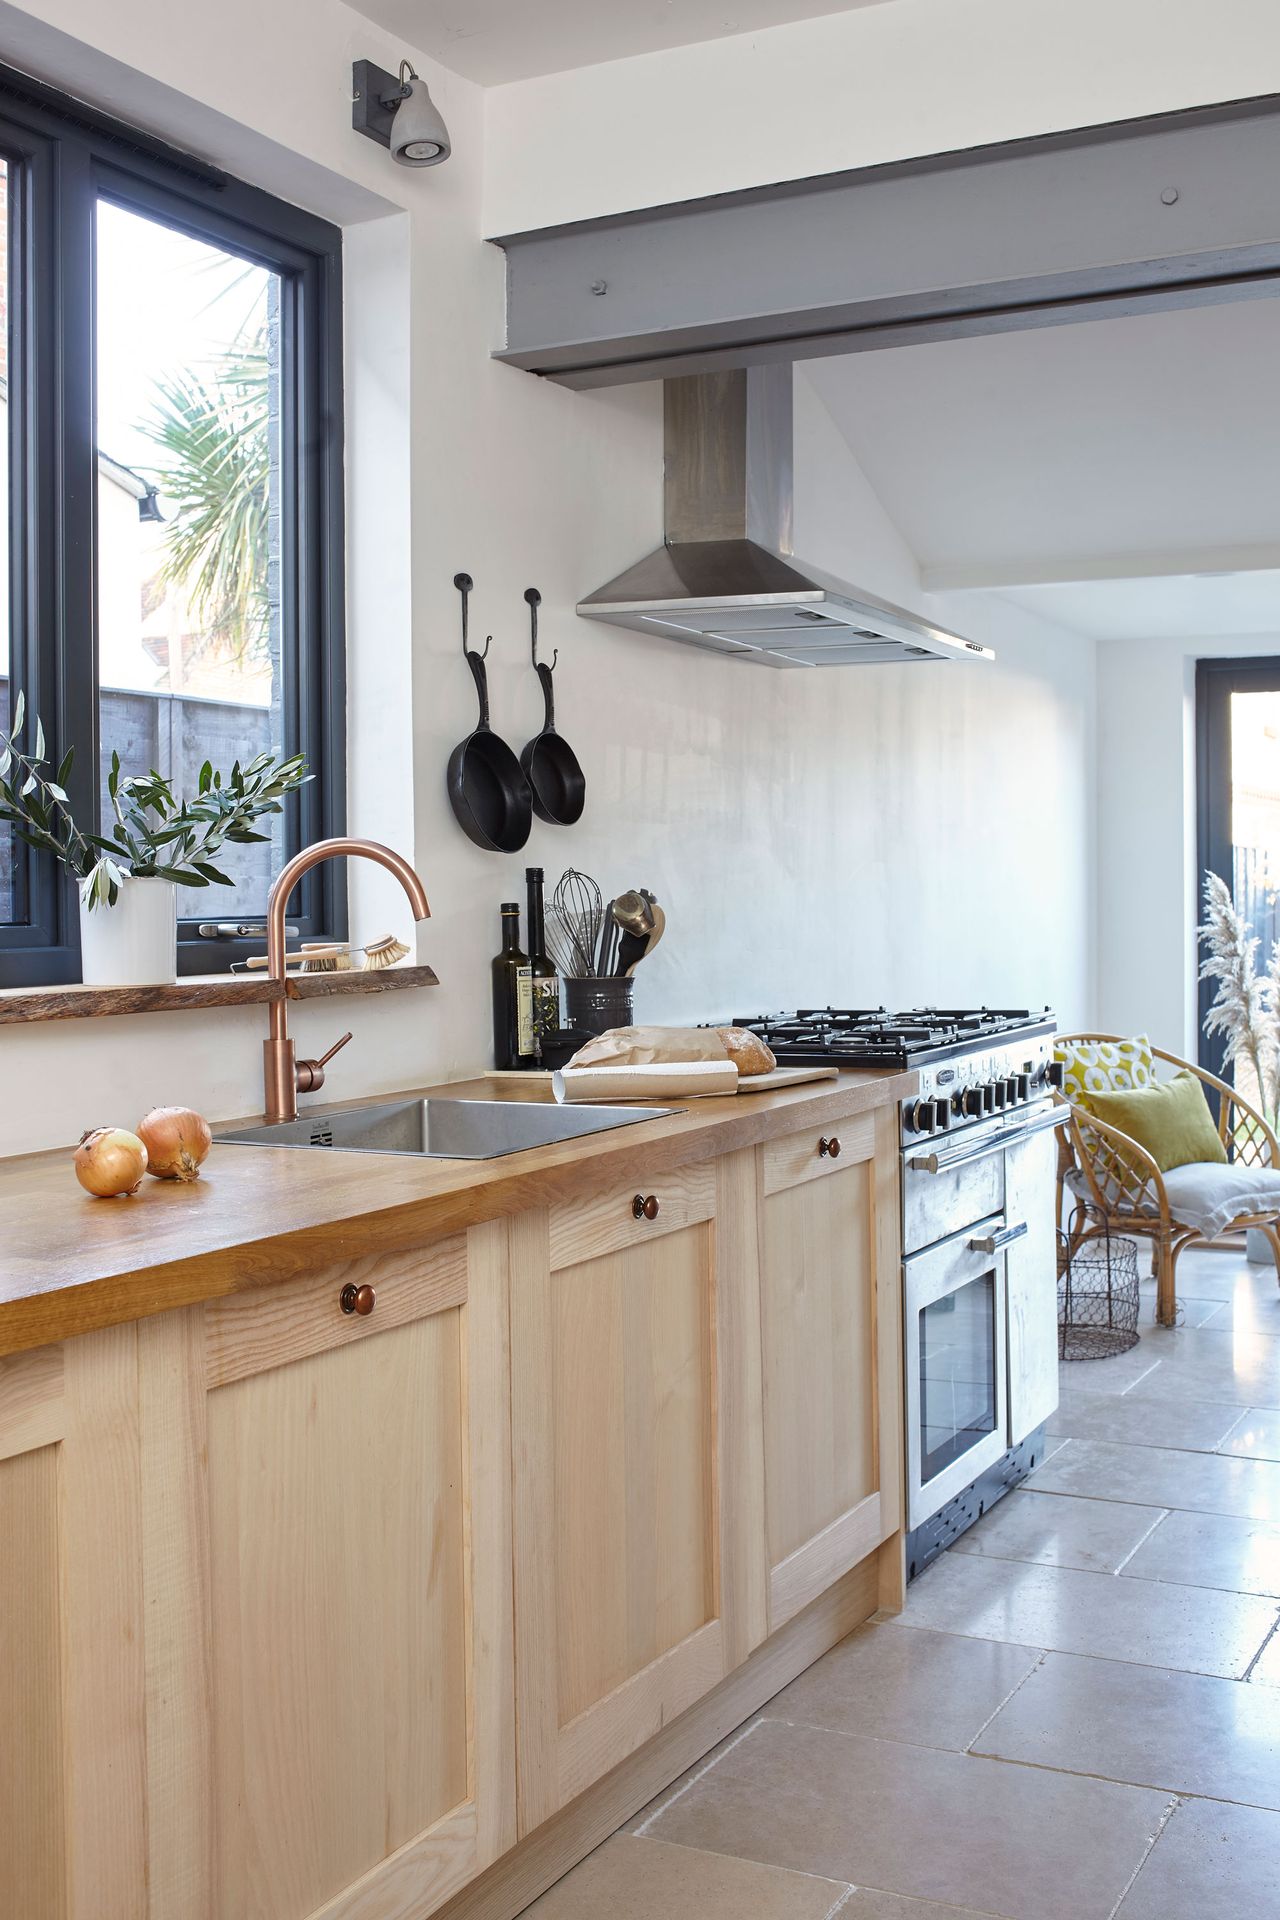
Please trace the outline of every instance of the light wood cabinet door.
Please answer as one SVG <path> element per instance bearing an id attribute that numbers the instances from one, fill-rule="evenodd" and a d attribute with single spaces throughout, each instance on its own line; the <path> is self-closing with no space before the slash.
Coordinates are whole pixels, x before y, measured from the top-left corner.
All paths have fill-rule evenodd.
<path id="1" fill-rule="evenodd" d="M 759 1149 L 759 1283 L 769 1632 L 775 1631 L 898 1530 L 901 1512 L 901 1346 L 896 1114 L 886 1109 L 822 1129 L 812 1128 L 768 1142 Z"/>
<path id="2" fill-rule="evenodd" d="M 515 1840 L 508 1407 L 507 1226 L 494 1222 L 414 1253 L 358 1260 L 291 1285 L 234 1296 L 140 1326 L 151 1920 L 395 1920 L 428 1914 Z M 374 1288 L 371 1313 L 342 1311 L 344 1286 Z"/>
<path id="3" fill-rule="evenodd" d="M 81 1337 L 62 1345 L 0 1358 L 0 1914 L 24 1920 L 137 1920 L 145 1884 L 143 1697 L 136 1337 L 132 1326 Z"/>
<path id="4" fill-rule="evenodd" d="M 635 1750 L 717 1683 L 748 1652 L 754 1627 L 742 1599 L 751 1550 L 752 1446 L 759 1447 L 749 1378 L 752 1344 L 743 1334 L 743 1296 L 718 1263 L 716 1214 L 723 1169 L 707 1163 L 521 1216 L 512 1223 L 512 1394 L 520 1831 L 531 1830 Z"/>

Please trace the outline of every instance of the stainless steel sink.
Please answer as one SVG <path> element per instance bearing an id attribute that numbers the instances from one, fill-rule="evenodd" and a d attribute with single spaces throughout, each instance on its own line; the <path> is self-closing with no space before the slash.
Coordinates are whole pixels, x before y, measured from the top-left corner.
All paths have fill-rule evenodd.
<path id="1" fill-rule="evenodd" d="M 287 1148 L 318 1148 L 472 1160 L 489 1159 L 663 1117 L 676 1109 L 530 1103 L 436 1098 L 366 1106 L 340 1112 L 301 1116 L 297 1120 L 219 1132 L 216 1142 Z"/>

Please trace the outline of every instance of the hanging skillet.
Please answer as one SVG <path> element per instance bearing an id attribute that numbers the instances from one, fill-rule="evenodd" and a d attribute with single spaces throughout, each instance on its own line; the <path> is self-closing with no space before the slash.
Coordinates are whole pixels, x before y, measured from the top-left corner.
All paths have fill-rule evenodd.
<path id="1" fill-rule="evenodd" d="M 577 823 L 583 813 L 585 801 L 585 779 L 574 751 L 556 730 L 554 720 L 553 670 L 559 658 L 557 649 L 550 666 L 538 660 L 538 607 L 541 601 L 540 591 L 530 586 L 523 595 L 530 609 L 532 662 L 540 680 L 544 696 L 545 710 L 544 727 L 524 748 L 519 759 L 532 789 L 532 807 L 542 821 L 567 826 Z"/>
<path id="2" fill-rule="evenodd" d="M 463 651 L 479 695 L 479 718 L 475 730 L 455 747 L 448 762 L 447 782 L 450 801 L 459 823 L 475 844 L 492 851 L 514 853 L 523 848 L 531 832 L 533 802 L 529 782 L 512 748 L 490 728 L 487 677 L 484 663 L 492 638 L 487 638 L 483 655 L 468 649 L 468 596 L 474 587 L 470 575 L 458 573 L 453 581 L 461 596 Z"/>

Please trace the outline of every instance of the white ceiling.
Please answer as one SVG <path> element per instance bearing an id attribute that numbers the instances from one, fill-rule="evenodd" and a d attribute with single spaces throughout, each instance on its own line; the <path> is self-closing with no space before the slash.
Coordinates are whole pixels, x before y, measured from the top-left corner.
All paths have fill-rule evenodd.
<path id="1" fill-rule="evenodd" d="M 1119 579 L 1023 587 L 1005 591 L 1001 597 L 1071 630 L 1099 640 L 1240 638 L 1280 633 L 1280 570 L 1270 569 L 1244 573 Z"/>
<path id="2" fill-rule="evenodd" d="M 887 0 L 358 0 L 362 13 L 451 69 L 483 84 L 492 85 L 852 10 Z"/>
<path id="3" fill-rule="evenodd" d="M 926 586 L 965 587 L 1094 582 L 1037 590 L 1027 601 L 1084 632 L 1254 632 L 1280 629 L 1276 573 L 1250 578 L 1251 570 L 1280 568 L 1280 300 L 1260 300 L 921 345 L 810 362 L 805 370 L 920 564 Z M 1217 575 L 1179 587 L 1175 575 Z"/>

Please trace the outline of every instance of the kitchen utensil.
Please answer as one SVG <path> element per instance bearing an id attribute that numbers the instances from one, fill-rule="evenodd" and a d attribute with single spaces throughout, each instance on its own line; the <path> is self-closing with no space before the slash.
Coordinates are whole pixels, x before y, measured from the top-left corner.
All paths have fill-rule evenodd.
<path id="1" fill-rule="evenodd" d="M 408 956 L 410 947 L 394 936 L 386 936 L 366 946 L 364 950 L 364 969 L 369 970 L 379 970 L 391 967 Z"/>
<path id="2" fill-rule="evenodd" d="M 605 911 L 602 894 L 597 881 L 569 867 L 562 876 L 553 894 L 552 913 L 561 937 L 558 943 L 564 951 L 561 957 L 570 959 L 573 964 L 560 968 L 564 977 L 588 977 L 594 975 Z"/>
<path id="3" fill-rule="evenodd" d="M 454 575 L 454 584 L 460 593 L 463 652 L 479 694 L 479 717 L 476 729 L 455 747 L 448 762 L 447 787 L 455 816 L 471 840 L 487 850 L 514 853 L 526 845 L 532 825 L 533 796 L 524 770 L 510 746 L 490 728 L 487 677 L 485 663 L 492 637 L 487 637 L 483 654 L 468 649 L 468 597 L 475 584 L 467 573 Z"/>
<path id="4" fill-rule="evenodd" d="M 652 904 L 653 929 L 649 936 L 642 958 L 646 958 L 650 956 L 663 936 L 666 925 L 666 916 L 662 907 L 655 900 Z"/>
<path id="5" fill-rule="evenodd" d="M 550 666 L 538 660 L 538 607 L 541 602 L 540 591 L 530 586 L 523 595 L 530 609 L 531 656 L 544 696 L 544 728 L 525 745 L 519 760 L 531 788 L 533 809 L 541 820 L 564 826 L 575 824 L 583 813 L 585 801 L 585 779 L 575 753 L 555 728 L 553 670 L 558 660 L 557 648 Z"/>
<path id="6" fill-rule="evenodd" d="M 409 954 L 410 948 L 393 935 L 387 935 L 360 948 L 341 943 L 306 942 L 299 950 L 285 954 L 286 966 L 301 966 L 304 972 L 322 972 L 352 970 L 379 970 L 395 965 Z M 232 965 L 232 972 L 266 969 L 269 963 L 267 954 L 259 954 Z"/>

